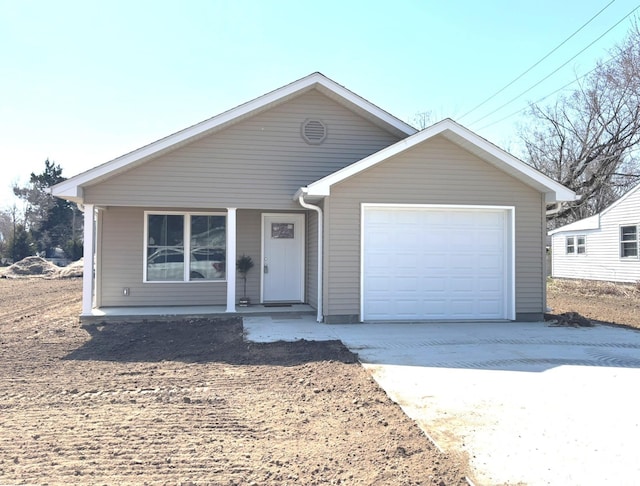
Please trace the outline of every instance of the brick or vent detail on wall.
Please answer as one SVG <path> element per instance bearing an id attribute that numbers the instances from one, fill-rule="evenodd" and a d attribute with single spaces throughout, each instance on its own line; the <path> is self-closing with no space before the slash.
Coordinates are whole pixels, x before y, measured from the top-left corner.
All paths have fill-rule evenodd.
<path id="1" fill-rule="evenodd" d="M 307 143 L 312 144 L 320 144 L 326 139 L 327 135 L 327 129 L 325 125 L 322 121 L 318 120 L 311 119 L 307 119 L 302 123 L 301 130 L 302 137 Z"/>

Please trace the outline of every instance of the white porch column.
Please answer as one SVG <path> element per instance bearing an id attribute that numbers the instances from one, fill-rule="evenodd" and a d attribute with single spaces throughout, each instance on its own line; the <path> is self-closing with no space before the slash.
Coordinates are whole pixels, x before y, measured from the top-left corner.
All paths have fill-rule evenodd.
<path id="1" fill-rule="evenodd" d="M 237 208 L 227 208 L 227 254 L 226 267 L 227 289 L 227 305 L 226 312 L 236 312 L 235 302 L 236 298 L 236 246 L 237 242 L 236 227 L 237 229 L 236 216 Z"/>
<path id="2" fill-rule="evenodd" d="M 95 280 L 94 269 L 95 255 L 94 251 L 95 245 L 95 210 L 93 204 L 84 204 L 84 228 L 83 257 L 84 266 L 83 271 L 82 316 L 90 316 L 92 313 L 94 298 Z"/>

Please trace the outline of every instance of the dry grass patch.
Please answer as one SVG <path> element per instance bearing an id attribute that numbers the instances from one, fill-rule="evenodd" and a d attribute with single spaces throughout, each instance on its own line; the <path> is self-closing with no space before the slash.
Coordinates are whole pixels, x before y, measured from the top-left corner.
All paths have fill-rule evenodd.
<path id="1" fill-rule="evenodd" d="M 640 328 L 640 285 L 586 280 L 550 279 L 547 286 L 547 303 L 555 316 L 566 313 L 577 313 L 593 321 L 627 326 L 636 328 Z"/>

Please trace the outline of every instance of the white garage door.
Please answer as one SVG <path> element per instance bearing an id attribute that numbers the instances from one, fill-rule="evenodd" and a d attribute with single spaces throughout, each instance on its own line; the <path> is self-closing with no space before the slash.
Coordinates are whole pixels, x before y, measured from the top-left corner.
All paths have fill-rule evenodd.
<path id="1" fill-rule="evenodd" d="M 363 205 L 362 320 L 479 320 L 512 318 L 510 212 L 509 208 L 397 207 Z"/>

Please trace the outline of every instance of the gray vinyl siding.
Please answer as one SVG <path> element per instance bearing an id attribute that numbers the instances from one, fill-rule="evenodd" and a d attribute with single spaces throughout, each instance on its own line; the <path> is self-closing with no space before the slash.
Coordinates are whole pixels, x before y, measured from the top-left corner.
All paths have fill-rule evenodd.
<path id="1" fill-rule="evenodd" d="M 297 189 L 398 141 L 398 137 L 387 132 L 315 90 L 311 90 L 291 100 L 147 162 L 95 185 L 84 188 L 85 202 L 99 205 L 209 208 L 216 207 L 257 208 L 291 210 L 300 208 L 291 198 Z M 326 124 L 328 136 L 321 145 L 309 145 L 301 137 L 301 125 L 307 118 L 320 119 Z"/>
<path id="2" fill-rule="evenodd" d="M 560 232 L 552 235 L 552 276 L 559 278 L 570 278 L 625 282 L 640 282 L 640 260 L 636 258 L 620 258 L 620 227 L 630 225 L 640 225 L 640 190 L 637 190 L 610 210 L 605 210 L 600 217 L 600 228 L 596 230 Z M 586 235 L 586 253 L 579 255 L 566 255 L 566 237 L 579 235 Z"/>
<path id="3" fill-rule="evenodd" d="M 316 309 L 318 301 L 317 296 L 318 287 L 317 282 L 318 259 L 317 242 L 318 219 L 316 211 L 308 211 L 306 219 L 307 226 L 306 243 L 306 282 L 305 286 L 306 290 L 306 302 Z"/>
<path id="4" fill-rule="evenodd" d="M 159 208 L 125 208 L 111 207 L 101 213 L 102 227 L 100 244 L 102 251 L 100 266 L 102 271 L 98 273 L 101 279 L 99 287 L 101 292 L 100 298 L 101 306 L 159 306 L 182 305 L 226 305 L 226 281 L 207 282 L 143 283 L 144 251 L 144 211 Z M 121 290 L 125 287 L 130 288 L 130 295 L 126 298 Z"/>
<path id="5" fill-rule="evenodd" d="M 247 295 L 250 299 L 252 304 L 259 303 L 260 299 L 261 249 L 261 211 L 255 210 L 238 210 L 237 215 L 237 258 L 244 254 L 250 256 L 254 262 L 254 266 L 247 275 Z M 237 274 L 236 291 L 237 300 L 243 296 L 243 281 L 239 274 Z"/>
<path id="6" fill-rule="evenodd" d="M 515 207 L 515 253 L 516 315 L 541 315 L 544 310 L 544 266 L 542 249 L 544 245 L 543 195 L 537 191 L 497 169 L 442 137 L 437 137 L 334 186 L 325 204 L 326 221 L 325 246 L 328 250 L 325 262 L 325 315 L 347 316 L 360 314 L 360 227 L 361 203 L 443 204 L 458 205 L 494 205 Z"/>
<path id="7" fill-rule="evenodd" d="M 150 306 L 215 305 L 226 306 L 226 281 L 206 282 L 178 282 L 174 283 L 158 282 L 143 282 L 144 250 L 144 211 L 166 210 L 162 208 L 127 208 L 111 207 L 100 213 L 100 239 L 101 257 L 98 261 L 100 282 L 96 285 L 99 306 Z M 247 276 L 247 295 L 253 304 L 260 303 L 261 248 L 262 210 L 237 210 L 237 257 L 246 254 L 254 260 L 254 266 Z M 316 270 L 317 266 L 316 238 L 317 216 L 306 219 L 313 221 L 309 234 L 313 241 L 307 243 L 309 254 L 307 259 L 309 270 L 307 277 L 307 285 L 313 302 L 317 302 Z M 243 296 L 243 281 L 238 273 L 236 284 L 236 300 Z M 189 212 L 195 208 L 172 208 L 171 210 Z M 126 298 L 121 291 L 125 287 L 130 288 L 130 295 Z M 223 212 L 227 211 L 208 207 L 206 211 Z M 235 270 L 235 263 L 227 268 Z"/>

